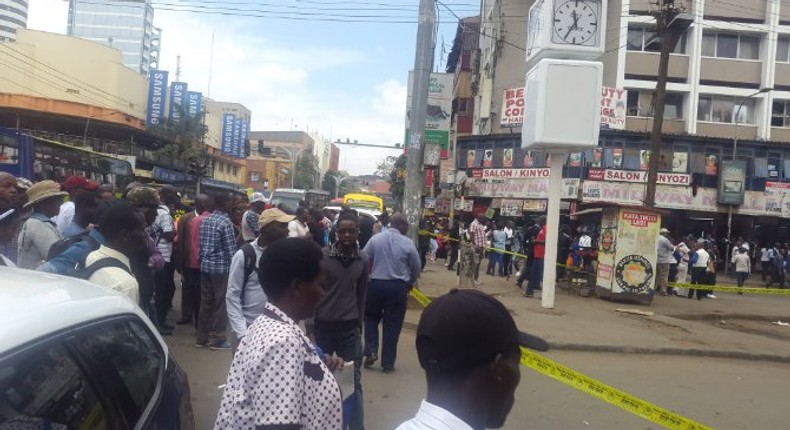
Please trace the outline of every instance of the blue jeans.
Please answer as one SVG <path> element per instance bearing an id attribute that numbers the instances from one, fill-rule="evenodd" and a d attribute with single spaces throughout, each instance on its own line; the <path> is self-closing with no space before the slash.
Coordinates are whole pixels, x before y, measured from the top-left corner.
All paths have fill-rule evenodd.
<path id="1" fill-rule="evenodd" d="M 397 345 L 405 316 L 407 304 L 407 282 L 399 280 L 378 280 L 374 279 L 369 282 L 367 291 L 364 324 L 365 322 L 365 355 L 377 353 L 379 348 L 379 336 L 378 325 L 383 319 L 382 330 L 381 363 L 383 368 L 394 368 L 397 352 Z"/>
<path id="2" fill-rule="evenodd" d="M 491 275 L 495 275 L 495 271 L 498 264 L 499 267 L 499 276 L 504 276 L 504 267 L 503 254 L 492 251 L 490 251 L 489 256 L 489 263 L 487 273 Z"/>
<path id="3" fill-rule="evenodd" d="M 540 258 L 534 258 L 530 271 L 529 279 L 526 294 L 531 295 L 540 285 L 542 281 L 544 272 L 544 259 Z"/>

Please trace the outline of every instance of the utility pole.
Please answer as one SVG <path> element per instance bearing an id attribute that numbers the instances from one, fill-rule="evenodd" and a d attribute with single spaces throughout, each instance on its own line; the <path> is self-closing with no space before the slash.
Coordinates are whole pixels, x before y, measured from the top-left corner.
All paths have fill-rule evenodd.
<path id="1" fill-rule="evenodd" d="M 659 9 L 656 15 L 656 34 L 660 39 L 661 47 L 656 89 L 653 100 L 654 113 L 648 172 L 647 187 L 644 199 L 644 205 L 651 208 L 655 206 L 655 197 L 662 140 L 662 132 L 664 115 L 669 62 L 670 56 L 682 34 L 688 26 L 681 23 L 675 23 L 675 18 L 680 14 L 680 10 L 675 4 L 675 0 L 660 0 Z"/>
<path id="2" fill-rule="evenodd" d="M 416 245 L 418 241 L 418 237 L 422 190 L 424 186 L 423 159 L 425 126 L 426 122 L 428 92 L 433 60 L 433 33 L 435 26 L 436 17 L 434 0 L 420 0 L 418 27 L 412 89 L 412 102 L 410 108 L 409 127 L 407 163 L 408 174 L 406 178 L 403 207 L 405 215 L 410 225 L 409 236 Z"/>

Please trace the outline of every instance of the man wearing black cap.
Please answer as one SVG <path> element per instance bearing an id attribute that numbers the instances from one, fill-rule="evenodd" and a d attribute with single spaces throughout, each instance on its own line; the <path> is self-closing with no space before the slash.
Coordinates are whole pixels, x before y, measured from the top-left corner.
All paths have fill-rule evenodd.
<path id="1" fill-rule="evenodd" d="M 514 392 L 520 381 L 520 346 L 543 351 L 548 349 L 546 342 L 540 338 L 519 332 L 508 310 L 495 298 L 479 291 L 456 289 L 434 301 L 423 312 L 417 330 L 416 346 L 420 364 L 425 371 L 427 383 L 427 394 L 414 418 L 400 425 L 396 430 L 422 430 L 433 429 L 478 430 L 502 427 L 515 401 Z"/>

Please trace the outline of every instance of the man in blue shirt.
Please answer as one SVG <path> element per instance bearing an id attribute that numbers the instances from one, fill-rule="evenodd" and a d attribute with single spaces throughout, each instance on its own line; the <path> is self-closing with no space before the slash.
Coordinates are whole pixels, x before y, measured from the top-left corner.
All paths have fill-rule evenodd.
<path id="1" fill-rule="evenodd" d="M 226 330 L 228 322 L 226 306 L 226 295 L 230 265 L 232 257 L 237 250 L 235 235 L 232 222 L 229 216 L 233 202 L 231 195 L 226 193 L 215 196 L 215 211 L 203 221 L 200 227 L 199 252 L 201 276 L 201 301 L 197 337 L 196 347 L 200 348 L 208 346 L 214 350 L 226 350 L 232 348 L 226 337 Z"/>
<path id="2" fill-rule="evenodd" d="M 372 261 L 371 279 L 368 285 L 365 312 L 365 368 L 370 367 L 378 360 L 379 338 L 378 325 L 383 319 L 382 336 L 382 368 L 385 373 L 393 372 L 395 363 L 398 341 L 405 315 L 407 303 L 407 296 L 421 272 L 421 261 L 415 244 L 406 236 L 410 225 L 403 215 L 396 214 L 391 217 L 390 230 L 373 236 L 365 246 L 364 251 Z"/>

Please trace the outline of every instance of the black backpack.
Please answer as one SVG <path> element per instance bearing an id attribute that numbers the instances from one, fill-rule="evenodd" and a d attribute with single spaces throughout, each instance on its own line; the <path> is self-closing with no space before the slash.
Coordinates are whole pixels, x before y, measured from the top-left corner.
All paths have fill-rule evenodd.
<path id="1" fill-rule="evenodd" d="M 77 277 L 87 280 L 96 272 L 104 268 L 114 267 L 122 269 L 131 275 L 132 274 L 128 266 L 119 260 L 115 258 L 111 257 L 107 257 L 99 260 L 87 266 L 83 270 L 79 271 Z"/>
<path id="2" fill-rule="evenodd" d="M 240 298 L 240 302 L 243 307 L 244 304 L 246 286 L 250 277 L 251 277 L 253 273 L 257 271 L 256 253 L 251 243 L 246 243 L 241 247 L 244 257 L 244 275 Z"/>

